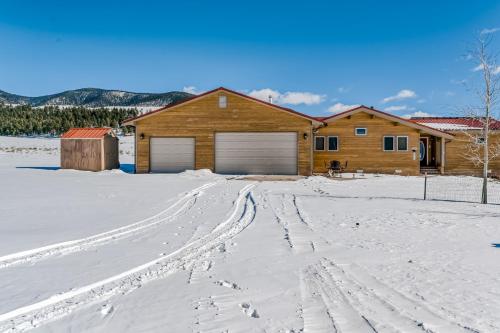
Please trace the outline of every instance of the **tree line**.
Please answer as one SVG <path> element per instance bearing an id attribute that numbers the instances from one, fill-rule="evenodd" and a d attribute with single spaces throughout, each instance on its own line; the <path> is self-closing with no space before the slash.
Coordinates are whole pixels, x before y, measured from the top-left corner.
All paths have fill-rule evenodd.
<path id="1" fill-rule="evenodd" d="M 127 118 L 138 116 L 139 112 L 136 108 L 98 108 L 72 107 L 46 106 L 42 108 L 35 108 L 28 105 L 19 105 L 15 106 L 0 104 L 0 135 L 48 135 L 57 136 L 65 132 L 72 127 L 110 127 L 124 134 L 133 133 L 133 127 L 120 125 Z"/>

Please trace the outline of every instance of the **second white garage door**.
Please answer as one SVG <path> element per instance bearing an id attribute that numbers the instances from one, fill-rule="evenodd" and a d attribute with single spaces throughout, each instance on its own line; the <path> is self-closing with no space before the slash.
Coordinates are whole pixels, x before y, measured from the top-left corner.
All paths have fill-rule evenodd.
<path id="1" fill-rule="evenodd" d="M 190 169 L 194 169 L 195 163 L 195 138 L 172 138 L 152 137 L 150 143 L 150 172 L 181 172 Z"/>
<path id="2" fill-rule="evenodd" d="M 217 173 L 236 174 L 272 174 L 297 175 L 297 132 L 253 132 L 249 133 L 237 132 L 231 132 L 229 133 L 216 133 L 215 138 L 215 170 Z"/>

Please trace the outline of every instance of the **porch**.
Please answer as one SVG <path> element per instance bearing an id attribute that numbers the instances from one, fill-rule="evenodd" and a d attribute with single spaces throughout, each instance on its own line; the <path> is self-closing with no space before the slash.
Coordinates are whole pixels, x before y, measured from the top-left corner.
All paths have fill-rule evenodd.
<path id="1" fill-rule="evenodd" d="M 428 174 L 444 174 L 445 170 L 446 160 L 446 139 L 443 137 L 433 136 L 433 135 L 421 133 L 419 143 L 419 149 L 420 171 L 421 174 L 427 173 Z"/>

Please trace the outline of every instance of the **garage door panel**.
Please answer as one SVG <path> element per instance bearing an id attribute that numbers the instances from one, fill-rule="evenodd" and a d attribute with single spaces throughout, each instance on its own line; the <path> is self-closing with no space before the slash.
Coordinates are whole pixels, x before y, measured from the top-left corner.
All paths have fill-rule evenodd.
<path id="1" fill-rule="evenodd" d="M 246 174 L 297 174 L 297 133 L 293 132 L 274 132 L 252 133 L 216 133 L 216 152 L 215 156 L 216 168 L 216 172 L 223 173 Z"/>
<path id="2" fill-rule="evenodd" d="M 153 137 L 150 142 L 151 172 L 181 172 L 190 169 L 194 169 L 195 153 L 195 142 L 194 138 L 157 138 Z"/>
<path id="3" fill-rule="evenodd" d="M 236 149 L 255 150 L 260 150 L 263 148 L 268 149 L 272 149 L 276 150 L 281 149 L 287 151 L 292 151 L 296 148 L 294 144 L 289 143 L 285 143 L 255 142 L 239 142 L 236 141 L 232 142 L 219 143 L 219 148 L 231 149 L 236 150 Z"/>
<path id="4" fill-rule="evenodd" d="M 224 153 L 219 154 L 219 158 L 231 158 L 235 157 L 236 158 L 241 157 L 254 158 L 277 157 L 281 157 L 296 158 L 296 153 L 289 151 L 284 151 L 284 149 L 270 149 L 268 148 L 264 150 L 262 148 L 258 149 L 257 148 L 249 149 L 236 149 L 230 148 L 232 149 L 225 149 Z"/>

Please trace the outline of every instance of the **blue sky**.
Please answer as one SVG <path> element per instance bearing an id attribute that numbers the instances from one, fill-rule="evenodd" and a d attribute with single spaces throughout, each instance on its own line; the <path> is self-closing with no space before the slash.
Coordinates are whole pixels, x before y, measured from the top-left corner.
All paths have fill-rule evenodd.
<path id="1" fill-rule="evenodd" d="M 273 94 L 276 102 L 309 114 L 326 115 L 342 109 L 346 105 L 363 104 L 403 115 L 419 111 L 435 115 L 453 114 L 454 106 L 470 102 L 470 95 L 461 82 L 472 82 L 478 74 L 472 71 L 476 64 L 464 57 L 481 30 L 500 28 L 500 1 L 494 1 L 344 1 L 254 1 L 248 2 L 226 1 L 9 1 L 1 1 L 0 20 L 0 90 L 23 95 L 35 96 L 84 87 L 93 87 L 142 92 L 161 92 L 184 89 L 199 92 L 221 86 L 263 97 Z M 500 42 L 500 30 L 494 41 L 495 48 Z"/>

